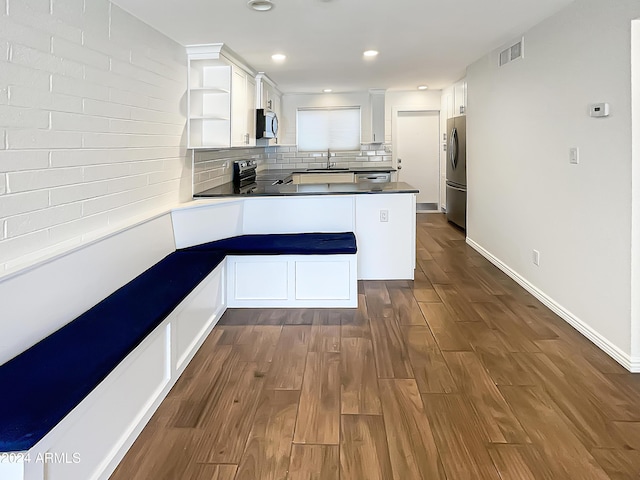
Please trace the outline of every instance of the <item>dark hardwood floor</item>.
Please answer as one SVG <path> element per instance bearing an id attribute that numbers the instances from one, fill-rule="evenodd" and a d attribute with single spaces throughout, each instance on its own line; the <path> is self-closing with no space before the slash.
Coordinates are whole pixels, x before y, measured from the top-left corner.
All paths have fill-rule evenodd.
<path id="1" fill-rule="evenodd" d="M 416 281 L 361 281 L 358 310 L 228 310 L 121 463 L 111 479 L 190 480 L 391 480 L 445 479 L 452 480 L 513 480 L 640 479 L 640 377 L 630 374 L 464 243 L 464 235 L 446 222 L 442 214 L 419 214 Z"/>

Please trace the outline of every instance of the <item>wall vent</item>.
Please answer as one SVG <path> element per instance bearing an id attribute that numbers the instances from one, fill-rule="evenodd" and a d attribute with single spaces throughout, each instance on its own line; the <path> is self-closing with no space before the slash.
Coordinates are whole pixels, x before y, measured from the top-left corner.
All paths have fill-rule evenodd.
<path id="1" fill-rule="evenodd" d="M 522 38 L 516 43 L 511 45 L 500 52 L 499 59 L 499 66 L 502 66 L 510 62 L 519 58 L 523 58 L 523 43 L 524 39 Z"/>

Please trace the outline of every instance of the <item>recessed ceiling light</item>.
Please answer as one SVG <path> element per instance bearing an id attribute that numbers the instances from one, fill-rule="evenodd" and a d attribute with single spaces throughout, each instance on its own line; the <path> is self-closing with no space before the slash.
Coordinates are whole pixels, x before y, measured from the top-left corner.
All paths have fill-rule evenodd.
<path id="1" fill-rule="evenodd" d="M 421 85 L 417 87 L 419 91 L 420 90 L 427 90 L 428 88 L 428 86 L 426 85 Z"/>
<path id="2" fill-rule="evenodd" d="M 378 55 L 379 53 L 378 51 L 374 50 L 368 50 L 364 52 L 364 56 L 367 57 L 374 57 Z"/>
<path id="3" fill-rule="evenodd" d="M 326 93 L 331 93 L 332 91 L 332 89 L 328 88 L 327 89 L 323 89 L 323 92 Z"/>
<path id="4" fill-rule="evenodd" d="M 275 6 L 274 5 L 271 1 L 272 0 L 249 0 L 247 4 L 248 7 L 256 11 L 262 11 L 260 12 L 272 10 L 271 9 Z"/>
<path id="5" fill-rule="evenodd" d="M 286 55 L 278 53 L 278 54 L 272 55 L 271 59 L 277 62 L 281 62 L 285 60 L 286 59 Z"/>

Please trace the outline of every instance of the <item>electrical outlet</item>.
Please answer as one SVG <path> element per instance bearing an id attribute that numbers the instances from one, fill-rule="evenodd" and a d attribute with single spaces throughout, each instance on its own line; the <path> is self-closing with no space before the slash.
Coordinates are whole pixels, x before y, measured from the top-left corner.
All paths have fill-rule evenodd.
<path id="1" fill-rule="evenodd" d="M 533 263 L 534 265 L 539 266 L 540 264 L 540 253 L 539 251 L 534 249 L 532 253 L 532 257 Z"/>
<path id="2" fill-rule="evenodd" d="M 389 214 L 388 210 L 380 210 L 380 222 L 388 222 L 389 220 Z"/>
<path id="3" fill-rule="evenodd" d="M 574 147 L 570 148 L 570 163 L 573 164 L 578 164 L 579 162 L 579 151 L 578 147 Z"/>

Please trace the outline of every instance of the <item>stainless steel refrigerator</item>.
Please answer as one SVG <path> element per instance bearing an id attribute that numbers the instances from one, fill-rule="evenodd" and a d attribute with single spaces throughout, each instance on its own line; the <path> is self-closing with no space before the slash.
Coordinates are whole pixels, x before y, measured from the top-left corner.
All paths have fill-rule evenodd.
<path id="1" fill-rule="evenodd" d="M 446 186 L 446 210 L 447 220 L 466 230 L 467 183 L 466 168 L 466 116 L 458 116 L 447 120 L 447 138 L 448 142 L 447 151 Z"/>

